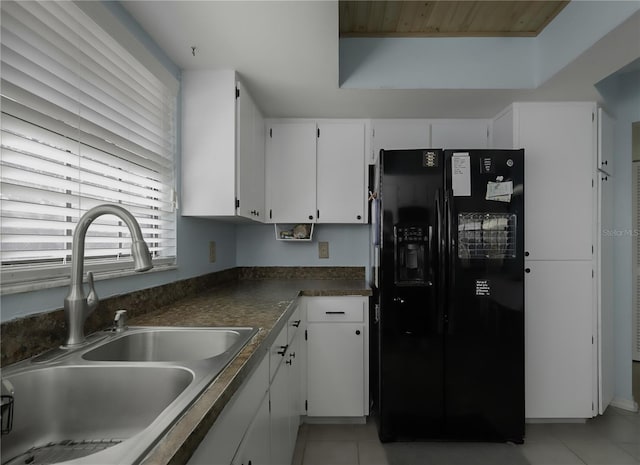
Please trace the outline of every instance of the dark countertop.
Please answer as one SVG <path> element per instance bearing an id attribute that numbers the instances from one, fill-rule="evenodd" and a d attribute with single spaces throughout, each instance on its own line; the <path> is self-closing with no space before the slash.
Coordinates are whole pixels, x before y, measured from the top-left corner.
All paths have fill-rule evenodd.
<path id="1" fill-rule="evenodd" d="M 350 295 L 371 296 L 371 290 L 364 280 L 321 279 L 243 280 L 218 286 L 196 296 L 187 298 L 152 312 L 132 318 L 128 321 L 130 326 L 243 326 L 260 327 L 259 331 L 234 359 L 207 388 L 149 453 L 142 463 L 147 464 L 186 464 L 193 452 L 209 430 L 228 401 L 260 361 L 294 309 L 297 296 L 339 296 Z"/>

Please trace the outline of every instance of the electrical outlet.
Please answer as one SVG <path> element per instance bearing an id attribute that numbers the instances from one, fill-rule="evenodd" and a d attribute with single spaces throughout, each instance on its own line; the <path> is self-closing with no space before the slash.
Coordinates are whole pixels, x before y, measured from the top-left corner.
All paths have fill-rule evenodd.
<path id="1" fill-rule="evenodd" d="M 210 241 L 209 244 L 209 261 L 210 263 L 214 263 L 216 260 L 216 242 L 214 241 Z"/>
<path id="2" fill-rule="evenodd" d="M 327 242 L 319 242 L 318 244 L 318 248 L 319 258 L 322 259 L 328 259 L 329 257 L 329 243 Z"/>

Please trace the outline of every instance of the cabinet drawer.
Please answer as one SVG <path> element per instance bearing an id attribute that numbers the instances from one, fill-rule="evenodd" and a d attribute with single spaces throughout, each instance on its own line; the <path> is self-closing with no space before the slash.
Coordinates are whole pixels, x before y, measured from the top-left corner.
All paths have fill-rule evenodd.
<path id="1" fill-rule="evenodd" d="M 269 355 L 269 380 L 272 380 L 278 368 L 282 363 L 285 357 L 286 351 L 288 347 L 287 334 L 287 327 L 285 326 L 280 332 L 274 342 L 270 348 Z"/>
<path id="2" fill-rule="evenodd" d="M 301 312 L 299 304 L 290 317 L 288 321 L 288 327 L 287 331 L 288 335 L 287 342 L 290 344 L 294 337 L 297 333 L 301 325 L 302 320 L 301 319 Z"/>
<path id="3" fill-rule="evenodd" d="M 310 322 L 364 322 L 366 298 L 358 297 L 322 297 L 320 298 L 309 298 L 307 305 L 307 320 Z"/>

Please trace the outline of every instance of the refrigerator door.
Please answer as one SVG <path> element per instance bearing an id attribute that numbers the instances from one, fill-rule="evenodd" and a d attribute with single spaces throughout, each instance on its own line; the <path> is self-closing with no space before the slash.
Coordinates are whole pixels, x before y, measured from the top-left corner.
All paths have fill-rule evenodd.
<path id="1" fill-rule="evenodd" d="M 438 196 L 441 196 L 444 158 L 440 150 L 398 150 L 381 152 L 382 178 L 380 192 L 380 203 L 382 223 L 381 254 L 379 342 L 378 415 L 379 436 L 384 441 L 439 435 L 442 429 L 443 415 L 443 335 L 442 312 L 438 311 L 437 289 L 441 283 L 438 271 L 439 241 L 438 232 L 443 230 L 437 212 Z"/>
<path id="2" fill-rule="evenodd" d="M 444 351 L 445 435 L 458 439 L 490 440 L 522 442 L 524 432 L 524 150 L 477 150 L 463 152 L 447 151 L 445 155 L 445 216 L 447 224 L 447 272 L 448 286 Z"/>

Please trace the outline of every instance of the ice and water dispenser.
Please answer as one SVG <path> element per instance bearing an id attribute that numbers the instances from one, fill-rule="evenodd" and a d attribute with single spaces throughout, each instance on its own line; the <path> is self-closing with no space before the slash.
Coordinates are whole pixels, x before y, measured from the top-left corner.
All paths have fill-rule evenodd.
<path id="1" fill-rule="evenodd" d="M 410 286 L 425 286 L 430 285 L 429 266 L 429 241 L 432 227 L 424 225 L 394 225 L 395 271 L 395 284 L 399 286 L 407 285 Z"/>

